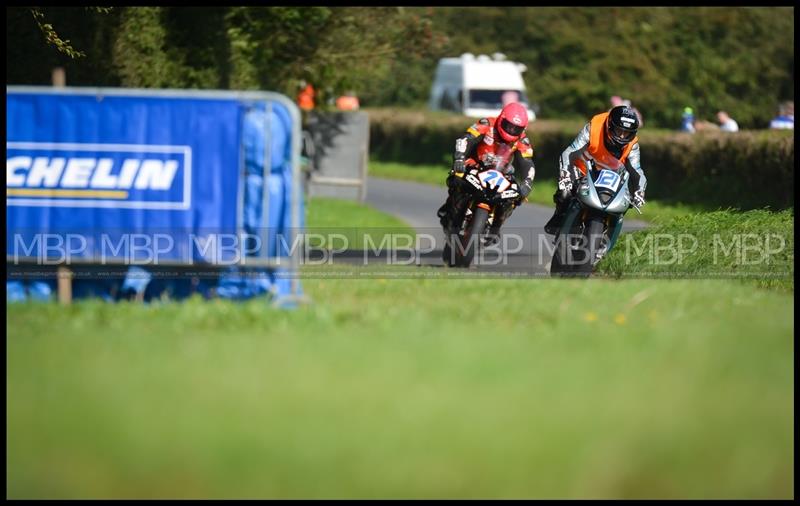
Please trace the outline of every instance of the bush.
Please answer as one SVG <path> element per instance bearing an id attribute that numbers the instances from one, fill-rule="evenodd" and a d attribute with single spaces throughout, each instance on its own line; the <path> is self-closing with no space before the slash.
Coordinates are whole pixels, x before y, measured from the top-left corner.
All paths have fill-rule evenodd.
<path id="1" fill-rule="evenodd" d="M 441 164 L 447 167 L 451 164 L 455 138 L 463 134 L 476 119 L 457 114 L 397 109 L 369 109 L 370 125 L 370 156 L 379 161 L 413 164 Z M 537 120 L 528 127 L 528 135 L 532 138 L 537 171 L 537 177 L 548 179 L 557 177 L 557 159 L 563 149 L 574 137 L 583 124 L 581 120 L 564 121 L 546 120 Z"/>
<path id="2" fill-rule="evenodd" d="M 745 131 L 736 133 L 713 132 L 693 134 L 677 133 L 643 133 L 640 143 L 642 151 L 642 163 L 648 179 L 648 196 L 662 200 L 699 203 L 712 207 L 732 207 L 742 209 L 753 209 L 767 207 L 782 209 L 793 207 L 794 141 L 793 132 L 763 131 Z"/>

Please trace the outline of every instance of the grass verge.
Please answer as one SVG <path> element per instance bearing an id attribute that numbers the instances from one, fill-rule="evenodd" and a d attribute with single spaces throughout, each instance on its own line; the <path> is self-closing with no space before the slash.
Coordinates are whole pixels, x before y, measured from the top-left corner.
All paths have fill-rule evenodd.
<path id="1" fill-rule="evenodd" d="M 407 235 L 413 239 L 415 231 L 403 221 L 391 215 L 359 202 L 331 198 L 313 197 L 307 203 L 307 222 L 306 233 L 311 247 L 326 249 L 341 249 L 346 244 L 351 249 L 359 249 L 380 244 L 386 236 L 397 234 Z"/>
<path id="2" fill-rule="evenodd" d="M 720 277 L 742 279 L 761 287 L 793 291 L 794 261 L 794 221 L 793 210 L 778 212 L 756 210 L 746 212 L 724 211 L 685 215 L 656 226 L 624 235 L 612 251 L 598 266 L 600 271 L 611 276 L 697 278 Z"/>

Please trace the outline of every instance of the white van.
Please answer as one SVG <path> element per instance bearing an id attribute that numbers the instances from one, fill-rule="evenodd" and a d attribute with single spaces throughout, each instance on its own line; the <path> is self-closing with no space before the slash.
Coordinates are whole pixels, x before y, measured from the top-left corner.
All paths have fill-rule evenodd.
<path id="1" fill-rule="evenodd" d="M 430 96 L 429 110 L 442 110 L 458 112 L 468 116 L 477 118 L 497 115 L 501 110 L 505 99 L 522 103 L 528 109 L 529 121 L 535 121 L 535 113 L 530 107 L 522 75 L 526 69 L 526 65 L 506 60 L 505 54 L 494 53 L 491 58 L 486 55 L 475 56 L 469 52 L 458 58 L 443 58 L 439 60 Z"/>

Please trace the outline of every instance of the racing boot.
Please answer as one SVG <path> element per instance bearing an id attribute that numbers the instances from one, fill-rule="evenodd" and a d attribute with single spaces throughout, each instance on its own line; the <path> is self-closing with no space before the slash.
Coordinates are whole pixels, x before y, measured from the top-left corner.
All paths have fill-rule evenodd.
<path id="1" fill-rule="evenodd" d="M 558 199 L 559 193 L 558 190 L 554 198 L 554 200 L 556 207 L 553 215 L 545 225 L 544 228 L 545 233 L 551 235 L 556 235 L 563 222 L 564 218 L 565 218 L 568 205 L 568 199 Z"/>
<path id="2" fill-rule="evenodd" d="M 447 228 L 448 224 L 450 220 L 448 216 L 448 209 L 451 207 L 450 202 L 451 198 L 448 198 L 446 202 L 439 208 L 437 212 L 437 216 L 440 220 L 441 227 Z"/>
<path id="3" fill-rule="evenodd" d="M 456 190 L 453 180 L 453 176 L 449 175 L 446 181 L 448 188 L 448 196 L 445 202 L 437 211 L 437 216 L 440 220 L 440 224 L 446 230 L 452 220 L 451 217 L 454 207 L 455 194 Z"/>
<path id="4" fill-rule="evenodd" d="M 437 210 L 437 216 L 440 220 L 440 225 L 444 228 L 445 232 L 453 225 L 454 217 L 458 215 L 456 196 L 451 193 L 444 204 Z"/>

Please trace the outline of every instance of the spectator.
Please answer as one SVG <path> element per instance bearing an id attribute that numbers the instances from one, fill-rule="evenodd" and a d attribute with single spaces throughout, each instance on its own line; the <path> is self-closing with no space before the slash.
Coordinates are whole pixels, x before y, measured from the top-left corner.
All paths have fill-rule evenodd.
<path id="1" fill-rule="evenodd" d="M 770 124 L 770 129 L 794 129 L 794 110 L 793 101 L 788 101 L 780 104 L 777 117 L 772 120 Z"/>
<path id="2" fill-rule="evenodd" d="M 697 132 L 704 131 L 719 131 L 721 127 L 717 124 L 709 121 L 703 120 L 698 120 L 696 119 L 694 123 L 694 127 Z"/>
<path id="3" fill-rule="evenodd" d="M 343 95 L 338 97 L 336 101 L 336 105 L 337 109 L 345 111 L 353 111 L 358 110 L 360 106 L 359 101 L 357 97 L 353 91 L 348 91 Z"/>
<path id="4" fill-rule="evenodd" d="M 633 110 L 637 117 L 639 121 L 639 128 L 643 127 L 643 118 L 641 112 L 636 108 L 632 104 L 630 100 L 624 99 L 621 97 L 616 95 L 610 97 L 611 108 L 617 107 L 623 105 L 628 107 Z"/>
<path id="5" fill-rule="evenodd" d="M 301 80 L 301 89 L 297 96 L 297 103 L 300 109 L 304 111 L 308 111 L 314 109 L 315 105 L 315 96 L 316 92 L 311 84 Z"/>
<path id="6" fill-rule="evenodd" d="M 639 128 L 643 128 L 643 117 L 641 113 L 636 107 L 632 106 L 632 104 L 630 100 L 625 99 L 622 101 L 622 105 L 626 106 L 633 110 L 637 117 L 639 122 Z"/>
<path id="7" fill-rule="evenodd" d="M 719 111 L 717 114 L 717 118 L 720 125 L 720 130 L 726 132 L 737 132 L 739 129 L 738 123 L 734 119 L 729 116 L 727 112 L 723 111 Z"/>
<path id="8" fill-rule="evenodd" d="M 694 124 L 695 120 L 692 108 L 688 106 L 684 108 L 682 116 L 682 121 L 680 131 L 685 132 L 691 133 L 695 133 L 696 129 Z"/>
<path id="9" fill-rule="evenodd" d="M 510 103 L 520 101 L 519 92 L 511 90 L 504 92 L 501 96 L 502 107 L 504 107 Z"/>

